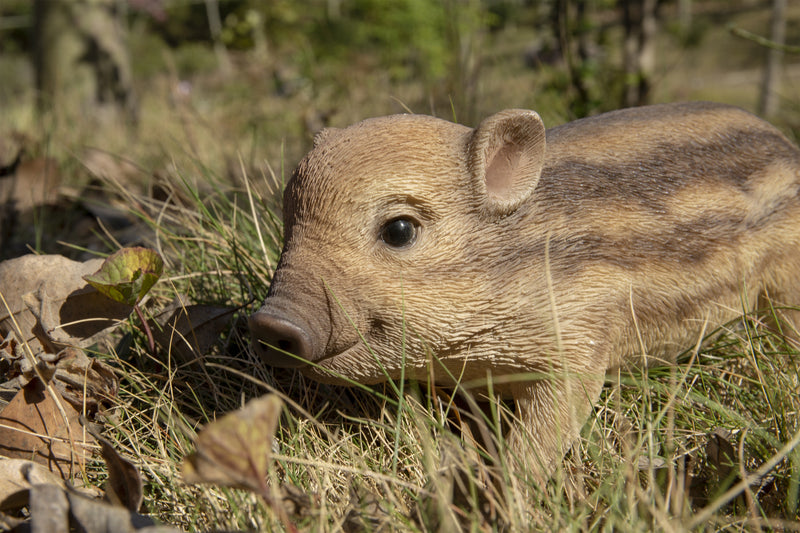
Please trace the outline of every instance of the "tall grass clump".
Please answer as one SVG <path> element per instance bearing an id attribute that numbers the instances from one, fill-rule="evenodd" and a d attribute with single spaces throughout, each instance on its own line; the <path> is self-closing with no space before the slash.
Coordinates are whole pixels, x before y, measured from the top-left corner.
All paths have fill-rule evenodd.
<path id="1" fill-rule="evenodd" d="M 678 365 L 623 369 L 610 376 L 602 397 L 577 444 L 545 487 L 531 487 L 503 460 L 503 429 L 514 407 L 493 401 L 480 405 L 458 390 L 444 390 L 427 383 L 393 383 L 371 387 L 338 387 L 316 383 L 291 370 L 266 368 L 252 353 L 245 319 L 265 297 L 281 249 L 280 194 L 282 180 L 269 170 L 257 176 L 243 168 L 241 186 L 231 186 L 198 163 L 184 169 L 175 168 L 163 179 L 160 201 L 108 184 L 152 230 L 152 245 L 165 257 L 165 274 L 146 308 L 154 316 L 179 294 L 204 305 L 236 308 L 232 319 L 207 352 L 186 357 L 167 351 L 154 356 L 134 328 L 104 357 L 117 367 L 122 377 L 118 409 L 108 432 L 122 452 L 136 459 L 146 480 L 146 510 L 170 524 L 193 530 L 231 529 L 277 531 L 285 528 L 263 501 L 244 491 L 206 486 L 187 486 L 181 481 L 180 466 L 200 426 L 260 395 L 276 392 L 286 403 L 273 447 L 275 462 L 268 481 L 283 495 L 282 505 L 300 530 L 319 531 L 502 531 L 561 530 L 682 531 L 687 530 L 800 529 L 798 510 L 800 455 L 797 445 L 800 377 L 797 348 L 773 326 L 768 328 L 757 315 L 747 316 L 713 332 L 683 355 Z"/>

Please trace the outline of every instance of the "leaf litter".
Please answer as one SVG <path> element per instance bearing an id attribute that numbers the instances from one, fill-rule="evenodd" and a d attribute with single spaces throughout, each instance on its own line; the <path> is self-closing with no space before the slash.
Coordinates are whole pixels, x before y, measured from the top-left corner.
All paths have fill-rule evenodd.
<path id="1" fill-rule="evenodd" d="M 144 248 L 124 249 L 105 260 L 74 261 L 58 255 L 28 255 L 0 263 L 0 382 L 0 520 L 0 530 L 67 531 L 76 528 L 89 533 L 137 531 L 175 531 L 137 513 L 143 499 L 143 484 L 138 469 L 97 432 L 89 421 L 98 420 L 115 406 L 119 383 L 114 369 L 87 354 L 86 349 L 110 338 L 116 326 L 127 320 L 163 272 L 163 262 L 156 252 Z M 181 319 L 172 321 L 173 337 L 203 339 L 219 335 L 219 317 L 231 314 L 231 309 L 184 311 Z M 78 489 L 86 479 L 86 464 L 96 458 L 99 450 L 108 474 L 104 494 L 109 503 L 96 500 L 100 491 L 91 486 Z M 207 349 L 211 345 L 205 340 L 189 345 L 195 350 Z M 171 339 L 160 343 L 165 350 L 171 348 Z M 141 312 L 137 312 L 145 329 L 149 327 Z"/>

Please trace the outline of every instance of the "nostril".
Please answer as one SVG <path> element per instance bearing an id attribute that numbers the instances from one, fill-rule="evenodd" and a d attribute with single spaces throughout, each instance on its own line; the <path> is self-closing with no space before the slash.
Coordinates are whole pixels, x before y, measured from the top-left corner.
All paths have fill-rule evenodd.
<path id="1" fill-rule="evenodd" d="M 299 367 L 311 360 L 313 356 L 311 338 L 307 330 L 285 317 L 265 311 L 259 311 L 250 317 L 249 326 L 254 339 L 253 345 L 255 350 L 268 365 L 281 367 Z"/>
<path id="2" fill-rule="evenodd" d="M 292 341 L 284 339 L 279 339 L 278 342 L 278 348 L 283 351 L 291 353 L 294 353 L 294 344 Z"/>

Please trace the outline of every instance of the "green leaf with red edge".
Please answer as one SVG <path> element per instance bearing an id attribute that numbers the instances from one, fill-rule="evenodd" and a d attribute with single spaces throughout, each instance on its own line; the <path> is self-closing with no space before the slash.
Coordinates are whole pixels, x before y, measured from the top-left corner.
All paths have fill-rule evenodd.
<path id="1" fill-rule="evenodd" d="M 129 305 L 136 305 L 157 281 L 163 272 L 163 260 L 157 252 L 151 249 L 139 247 L 121 249 L 108 257 L 97 272 L 91 275 L 83 276 L 84 280 L 111 299 Z"/>

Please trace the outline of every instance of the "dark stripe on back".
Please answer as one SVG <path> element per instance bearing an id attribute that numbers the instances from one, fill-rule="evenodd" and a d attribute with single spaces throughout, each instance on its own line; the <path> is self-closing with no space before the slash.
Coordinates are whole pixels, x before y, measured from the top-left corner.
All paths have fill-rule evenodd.
<path id="1" fill-rule="evenodd" d="M 797 151 L 778 133 L 755 130 L 738 130 L 726 135 L 724 142 L 691 142 L 683 144 L 661 143 L 648 153 L 634 152 L 629 160 L 621 160 L 613 165 L 600 164 L 581 158 L 578 152 L 574 158 L 548 163 L 536 188 L 537 204 L 557 206 L 565 203 L 573 207 L 582 202 L 604 200 L 631 202 L 657 213 L 664 213 L 673 194 L 700 181 L 710 185 L 717 183 L 721 186 L 734 186 L 747 193 L 747 183 L 750 176 L 776 160 L 797 157 Z"/>

